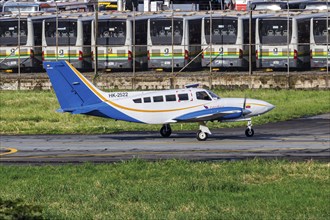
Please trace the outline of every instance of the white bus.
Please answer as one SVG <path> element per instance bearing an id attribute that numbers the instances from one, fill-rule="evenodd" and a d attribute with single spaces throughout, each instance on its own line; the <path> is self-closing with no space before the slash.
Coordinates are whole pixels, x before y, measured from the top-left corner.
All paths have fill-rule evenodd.
<path id="1" fill-rule="evenodd" d="M 80 13 L 80 15 L 72 15 L 68 14 L 66 15 L 62 13 L 58 18 L 44 19 L 42 27 L 42 57 L 44 61 L 65 60 L 69 61 L 73 66 L 79 69 L 87 70 L 92 68 L 91 51 L 91 23 L 94 18 L 86 13 L 83 17 Z M 58 22 L 55 21 L 58 19 Z"/>
<path id="2" fill-rule="evenodd" d="M 56 10 L 60 12 L 61 11 L 67 11 L 86 12 L 90 10 L 91 10 L 86 3 L 82 2 L 18 2 L 8 1 L 4 3 L 3 2 L 2 9 L 1 9 L 4 13 L 8 13 L 8 12 L 12 13 L 27 12 L 31 13 L 38 12 L 55 12 Z"/>
<path id="3" fill-rule="evenodd" d="M 28 70 L 31 69 L 42 69 L 41 50 L 42 52 L 41 43 L 41 39 L 42 21 L 45 17 L 35 16 L 17 15 L 14 14 L 12 15 L 0 17 L 0 69 L 8 69 L 14 70 L 19 67 L 19 60 L 20 62 L 20 68 Z"/>
<path id="4" fill-rule="evenodd" d="M 311 67 L 314 68 L 323 68 L 330 65 L 330 23 L 329 21 L 330 13 L 322 13 L 324 14 L 315 15 L 315 17 L 311 18 L 310 31 L 310 45 L 311 63 Z"/>
<path id="5" fill-rule="evenodd" d="M 249 17 L 247 13 L 227 12 L 218 12 L 211 15 L 209 14 L 203 18 L 202 25 L 202 31 L 201 40 L 203 53 L 202 54 L 202 67 L 212 67 L 217 68 L 221 67 L 248 68 L 249 64 Z M 254 51 L 254 32 L 252 32 L 252 47 L 253 45 L 252 51 Z M 255 25 L 255 17 L 252 20 L 252 29 Z"/>
<path id="6" fill-rule="evenodd" d="M 141 69 L 147 69 L 147 17 L 142 15 L 133 15 L 133 13 L 116 14 L 99 16 L 98 21 L 98 32 L 96 37 L 94 34 L 94 30 L 95 20 L 92 24 L 92 56 L 95 60 L 95 43 L 97 46 L 97 61 L 98 69 L 130 69 L 134 68 Z M 93 69 L 95 64 L 93 63 Z"/>
<path id="7" fill-rule="evenodd" d="M 256 62 L 257 68 L 287 68 L 288 66 L 291 68 L 310 68 L 310 62 L 310 20 L 312 15 L 309 13 L 303 14 L 290 12 L 289 17 L 287 13 L 283 13 L 275 14 L 270 17 L 256 19 L 255 41 L 256 43 Z"/>
<path id="8" fill-rule="evenodd" d="M 201 68 L 201 59 L 199 55 L 201 51 L 201 26 L 202 16 L 190 14 L 174 14 L 174 16 L 170 13 L 164 14 L 164 13 L 159 16 L 148 19 L 148 67 L 151 69 L 163 69 L 178 68 L 182 68 L 189 64 L 188 68 Z"/>

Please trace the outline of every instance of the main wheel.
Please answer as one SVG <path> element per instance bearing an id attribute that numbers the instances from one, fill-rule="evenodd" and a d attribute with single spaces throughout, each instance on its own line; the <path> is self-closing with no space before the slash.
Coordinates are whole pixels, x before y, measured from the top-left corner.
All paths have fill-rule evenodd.
<path id="1" fill-rule="evenodd" d="M 196 138 L 197 136 L 197 140 L 201 141 L 205 141 L 208 137 L 208 134 L 202 131 L 198 131 L 197 134 Z"/>
<path id="2" fill-rule="evenodd" d="M 254 131 L 251 127 L 251 129 L 247 128 L 245 131 L 245 135 L 248 137 L 252 137 L 254 135 Z"/>
<path id="3" fill-rule="evenodd" d="M 165 125 L 161 127 L 163 128 L 160 129 L 160 133 L 162 137 L 169 137 L 171 135 L 172 131 L 170 126 L 169 125 Z"/>

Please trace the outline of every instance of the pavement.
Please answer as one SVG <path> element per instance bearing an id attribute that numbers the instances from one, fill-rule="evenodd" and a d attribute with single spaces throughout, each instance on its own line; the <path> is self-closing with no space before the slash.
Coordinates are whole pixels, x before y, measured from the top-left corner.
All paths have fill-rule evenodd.
<path id="1" fill-rule="evenodd" d="M 271 123 L 254 127 L 255 135 L 249 138 L 244 135 L 245 127 L 213 130 L 207 141 L 197 141 L 195 131 L 173 132 L 170 138 L 162 138 L 158 132 L 130 132 L 100 135 L 38 135 L 16 136 L 0 136 L 0 164 L 44 164 L 81 163 L 87 161 L 97 163 L 106 163 L 140 158 L 152 161 L 166 159 L 184 159 L 196 161 L 237 160 L 256 158 L 296 160 L 315 160 L 330 161 L 330 113 L 322 115 L 275 123 Z"/>

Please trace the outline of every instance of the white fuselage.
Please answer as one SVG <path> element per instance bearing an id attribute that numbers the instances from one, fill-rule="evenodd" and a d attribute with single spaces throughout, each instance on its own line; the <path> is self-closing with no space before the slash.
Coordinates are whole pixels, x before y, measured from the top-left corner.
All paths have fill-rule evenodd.
<path id="1" fill-rule="evenodd" d="M 176 123 L 174 119 L 182 115 L 189 113 L 207 109 L 226 107 L 234 107 L 243 108 L 245 98 L 227 98 L 211 97 L 209 90 L 194 88 L 190 88 L 188 89 L 181 89 L 157 91 L 131 92 L 121 92 L 103 93 L 104 98 L 106 103 L 112 107 L 125 114 L 140 121 L 140 122 L 150 124 L 159 124 Z M 250 113 L 245 115 L 244 118 L 250 118 L 250 117 L 263 114 L 271 110 L 274 106 L 264 101 L 253 99 L 246 99 L 246 109 L 250 111 Z M 196 97 L 198 92 L 208 93 L 209 100 L 204 100 Z"/>

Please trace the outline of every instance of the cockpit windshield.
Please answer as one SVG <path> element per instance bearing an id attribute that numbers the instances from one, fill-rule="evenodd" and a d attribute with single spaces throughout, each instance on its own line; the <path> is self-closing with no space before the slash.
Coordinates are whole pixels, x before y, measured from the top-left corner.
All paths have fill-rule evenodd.
<path id="1" fill-rule="evenodd" d="M 207 90 L 207 91 L 212 98 L 213 99 L 220 99 L 220 97 L 211 91 Z"/>

